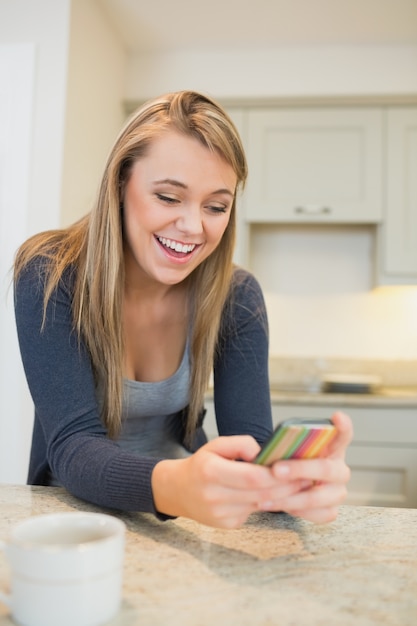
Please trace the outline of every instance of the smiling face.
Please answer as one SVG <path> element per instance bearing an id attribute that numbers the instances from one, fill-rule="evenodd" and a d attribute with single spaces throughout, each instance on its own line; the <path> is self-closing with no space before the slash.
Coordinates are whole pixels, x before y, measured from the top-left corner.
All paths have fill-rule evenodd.
<path id="1" fill-rule="evenodd" d="M 213 252 L 220 242 L 229 221 L 236 189 L 237 177 L 232 167 L 218 154 L 212 152 L 196 139 L 173 131 L 168 131 L 153 140 L 145 156 L 134 163 L 125 190 L 123 206 L 124 249 L 125 267 L 127 282 L 138 287 L 158 283 L 168 286 L 180 283 L 203 261 Z"/>

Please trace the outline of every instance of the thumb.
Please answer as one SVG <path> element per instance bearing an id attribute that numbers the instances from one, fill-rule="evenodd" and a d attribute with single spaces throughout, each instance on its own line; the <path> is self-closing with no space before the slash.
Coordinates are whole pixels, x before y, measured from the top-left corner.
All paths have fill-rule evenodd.
<path id="1" fill-rule="evenodd" d="M 227 459 L 236 460 L 252 461 L 260 450 L 260 447 L 254 438 L 248 435 L 235 435 L 231 436 L 224 436 L 218 437 L 208 442 L 204 447 L 206 450 L 217 454 Z"/>

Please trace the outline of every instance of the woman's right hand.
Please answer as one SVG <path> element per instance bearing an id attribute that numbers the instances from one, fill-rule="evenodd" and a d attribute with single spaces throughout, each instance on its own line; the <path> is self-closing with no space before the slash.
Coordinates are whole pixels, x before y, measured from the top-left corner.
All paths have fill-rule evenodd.
<path id="1" fill-rule="evenodd" d="M 278 480 L 270 468 L 249 463 L 235 461 L 252 461 L 260 449 L 259 444 L 249 435 L 220 437 L 208 442 L 187 459 L 163 460 L 155 466 L 152 476 L 152 487 L 155 506 L 158 512 L 174 516 L 184 516 L 210 526 L 225 528 L 236 528 L 241 526 L 252 512 L 265 510 L 265 502 L 286 502 L 295 494 L 302 490 L 311 483 L 303 478 Z"/>
<path id="2" fill-rule="evenodd" d="M 332 521 L 337 515 L 338 507 L 344 500 L 347 493 L 346 486 L 350 477 L 350 471 L 345 462 L 345 452 L 353 436 L 352 423 L 348 415 L 340 412 L 334 414 L 332 419 L 338 431 L 338 435 L 329 447 L 325 458 L 313 459 L 294 459 L 276 462 L 269 468 L 252 463 L 261 446 L 251 437 L 246 435 L 222 437 L 212 440 L 186 459 L 161 461 L 155 466 L 152 476 L 152 485 L 155 507 L 159 512 L 174 516 L 185 516 L 210 526 L 226 528 L 236 528 L 242 525 L 250 514 L 256 511 L 283 511 L 317 523 Z"/>

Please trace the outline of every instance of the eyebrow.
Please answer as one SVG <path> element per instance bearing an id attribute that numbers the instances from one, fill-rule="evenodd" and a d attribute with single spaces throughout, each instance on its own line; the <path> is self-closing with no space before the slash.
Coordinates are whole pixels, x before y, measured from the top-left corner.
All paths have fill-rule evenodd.
<path id="1" fill-rule="evenodd" d="M 168 184 L 183 189 L 188 189 L 188 186 L 184 183 L 175 179 L 165 178 L 167 179 L 163 179 L 154 181 L 154 185 L 164 184 Z M 225 188 L 221 188 L 212 192 L 213 195 L 222 194 L 226 194 L 234 198 L 234 194 L 229 189 Z"/>

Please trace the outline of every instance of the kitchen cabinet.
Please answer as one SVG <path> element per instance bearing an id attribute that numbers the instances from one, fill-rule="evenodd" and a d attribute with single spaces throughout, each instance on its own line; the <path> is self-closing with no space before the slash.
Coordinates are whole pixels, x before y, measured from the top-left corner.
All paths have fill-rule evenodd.
<path id="1" fill-rule="evenodd" d="M 417 107 L 389 107 L 386 112 L 386 201 L 383 222 L 380 228 L 379 237 L 379 266 L 380 272 L 379 283 L 384 284 L 417 284 Z"/>
<path id="2" fill-rule="evenodd" d="M 352 472 L 348 490 L 347 504 L 359 505 L 405 507 L 417 508 L 417 412 L 415 406 L 397 406 L 393 405 L 381 406 L 358 406 L 344 405 L 342 401 L 335 400 L 334 406 L 329 405 L 328 398 L 321 404 L 319 395 L 315 397 L 311 405 L 299 405 L 273 401 L 272 406 L 274 426 L 286 419 L 294 417 L 301 417 L 309 419 L 328 417 L 337 410 L 342 410 L 349 414 L 353 422 L 354 432 L 354 439 L 348 449 L 347 460 Z M 207 434 L 210 438 L 217 436 L 213 402 L 209 397 L 206 402 L 207 413 L 204 426 Z"/>
<path id="3" fill-rule="evenodd" d="M 246 125 L 244 138 L 249 166 L 249 176 L 245 199 L 247 221 L 253 223 L 379 223 L 382 217 L 383 136 L 383 108 L 365 107 L 324 107 L 266 108 L 251 108 L 246 111 Z"/>
<path id="4" fill-rule="evenodd" d="M 417 148 L 417 106 L 380 103 L 370 105 L 319 105 L 267 106 L 257 105 L 228 107 L 228 111 L 235 122 L 242 137 L 249 163 L 249 178 L 243 198 L 239 198 L 238 209 L 236 262 L 250 267 L 252 232 L 256 225 L 265 224 L 278 227 L 297 224 L 340 224 L 371 225 L 375 244 L 375 284 L 417 284 Z"/>

